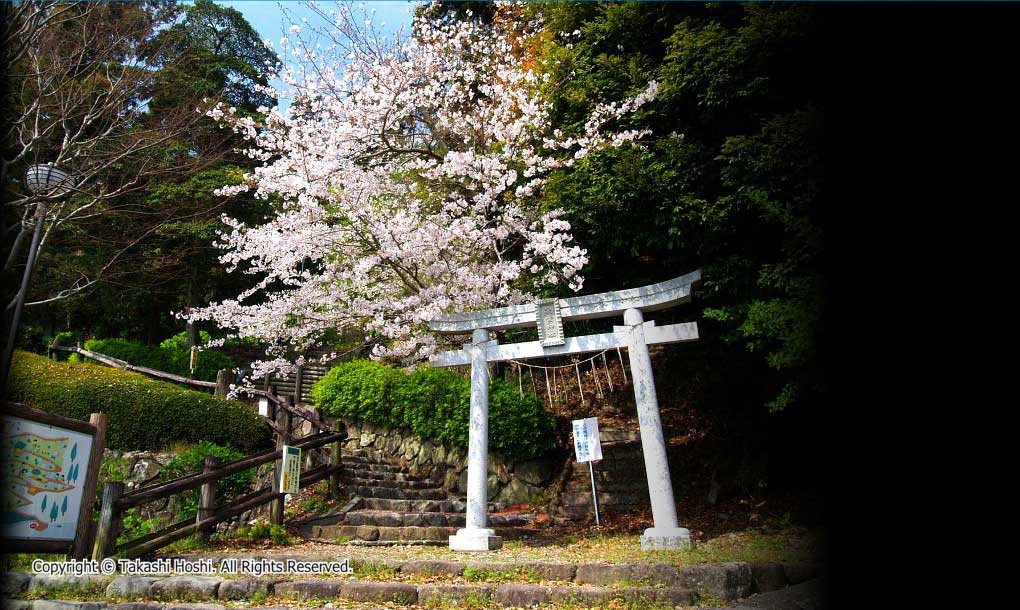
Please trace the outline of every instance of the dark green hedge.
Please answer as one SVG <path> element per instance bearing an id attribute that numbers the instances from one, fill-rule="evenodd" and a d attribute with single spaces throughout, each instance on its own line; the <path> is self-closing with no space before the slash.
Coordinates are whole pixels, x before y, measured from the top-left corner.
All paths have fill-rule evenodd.
<path id="1" fill-rule="evenodd" d="M 372 361 L 358 360 L 335 367 L 312 388 L 313 401 L 329 415 L 367 422 L 388 427 L 408 427 L 419 436 L 462 447 L 467 447 L 470 403 L 470 381 L 449 369 L 419 368 L 410 374 Z M 493 449 L 513 458 L 531 458 L 554 446 L 554 419 L 535 395 L 526 392 L 522 397 L 518 388 L 500 380 L 493 380 L 490 385 L 489 428 L 489 445 Z"/>
<path id="2" fill-rule="evenodd" d="M 146 367 L 183 376 L 189 376 L 190 350 L 187 346 L 185 332 L 164 341 L 159 347 L 152 347 L 136 342 L 123 339 L 90 339 L 84 343 L 84 349 L 122 360 L 134 365 Z M 206 349 L 199 352 L 196 364 L 195 379 L 214 382 L 219 369 L 233 369 L 236 365 L 231 358 L 219 352 Z M 202 332 L 203 343 L 208 342 L 208 334 Z"/>
<path id="3" fill-rule="evenodd" d="M 227 400 L 147 378 L 141 375 L 94 364 L 50 361 L 44 357 L 24 352 L 16 352 L 7 390 L 8 399 L 42 410 L 77 419 L 87 419 L 90 412 L 105 412 L 109 417 L 107 447 L 124 450 L 158 450 L 180 440 L 191 443 L 206 440 L 217 444 L 232 446 L 247 453 L 270 446 L 269 430 L 251 407 L 238 401 Z"/>

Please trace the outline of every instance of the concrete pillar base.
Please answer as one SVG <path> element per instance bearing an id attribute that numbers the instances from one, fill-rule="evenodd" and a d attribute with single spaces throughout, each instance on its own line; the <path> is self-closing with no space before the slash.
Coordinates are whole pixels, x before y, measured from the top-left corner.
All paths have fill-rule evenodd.
<path id="1" fill-rule="evenodd" d="M 694 542 L 688 529 L 679 527 L 675 528 L 653 528 L 646 529 L 640 540 L 642 550 L 646 551 L 657 550 L 682 550 L 694 548 Z"/>
<path id="2" fill-rule="evenodd" d="M 502 544 L 502 538 L 496 535 L 493 529 L 477 528 L 460 528 L 454 536 L 449 536 L 449 548 L 454 551 L 489 551 L 501 549 Z"/>

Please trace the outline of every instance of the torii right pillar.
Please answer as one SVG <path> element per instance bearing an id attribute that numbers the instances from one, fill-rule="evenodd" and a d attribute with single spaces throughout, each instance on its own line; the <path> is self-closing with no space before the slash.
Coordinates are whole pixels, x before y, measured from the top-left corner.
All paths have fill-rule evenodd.
<path id="1" fill-rule="evenodd" d="M 651 361 L 644 331 L 645 325 L 641 311 L 633 308 L 624 311 L 624 327 L 614 327 L 614 332 L 627 345 L 639 423 L 641 441 L 653 516 L 653 527 L 646 529 L 641 538 L 641 550 L 667 550 L 690 549 L 693 545 L 689 529 L 679 527 L 668 462 L 665 442 L 657 399 Z"/>

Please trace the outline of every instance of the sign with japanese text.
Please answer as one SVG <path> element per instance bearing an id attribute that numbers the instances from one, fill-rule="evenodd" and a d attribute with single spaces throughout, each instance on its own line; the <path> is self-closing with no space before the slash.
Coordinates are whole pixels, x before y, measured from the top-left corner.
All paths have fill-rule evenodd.
<path id="1" fill-rule="evenodd" d="M 579 463 L 602 460 L 602 454 L 598 427 L 597 418 L 593 417 L 584 419 L 572 421 L 573 433 L 573 439 L 576 457 L 576 461 Z"/>
<path id="2" fill-rule="evenodd" d="M 282 463 L 279 493 L 293 494 L 299 492 L 299 484 L 301 468 L 301 449 L 296 447 L 286 446 L 282 446 Z"/>

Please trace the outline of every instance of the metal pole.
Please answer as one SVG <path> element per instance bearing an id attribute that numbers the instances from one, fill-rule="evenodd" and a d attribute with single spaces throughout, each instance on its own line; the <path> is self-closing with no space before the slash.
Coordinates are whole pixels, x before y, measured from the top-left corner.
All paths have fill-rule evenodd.
<path id="1" fill-rule="evenodd" d="M 589 468 L 591 479 L 593 498 L 595 510 L 596 524 L 598 527 L 600 524 L 600 520 L 598 504 L 596 489 L 593 471 L 593 462 L 589 460 Z"/>
<path id="2" fill-rule="evenodd" d="M 21 318 L 36 258 L 45 218 L 47 204 L 44 199 L 37 204 L 36 225 L 25 268 L 22 281 L 16 299 L 15 309 L 12 317 L 12 321 L 4 351 L 2 365 L 0 365 L 0 388 L 5 388 L 11 367 Z"/>

